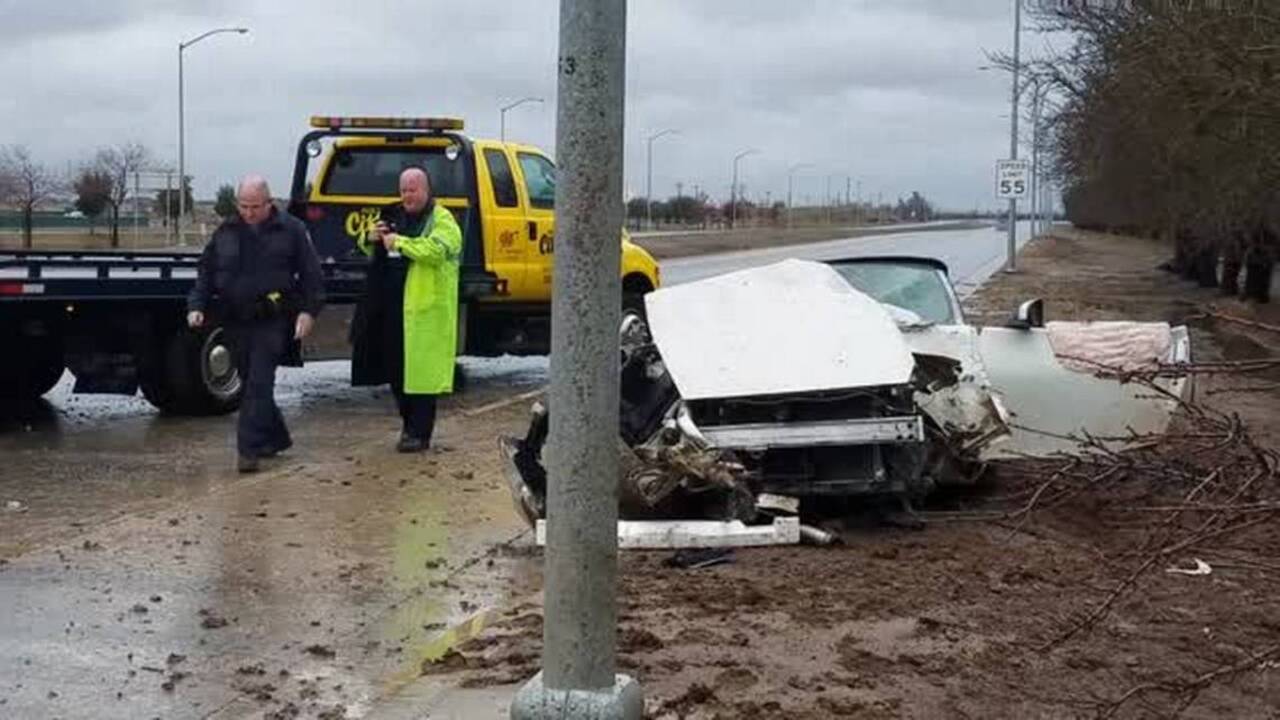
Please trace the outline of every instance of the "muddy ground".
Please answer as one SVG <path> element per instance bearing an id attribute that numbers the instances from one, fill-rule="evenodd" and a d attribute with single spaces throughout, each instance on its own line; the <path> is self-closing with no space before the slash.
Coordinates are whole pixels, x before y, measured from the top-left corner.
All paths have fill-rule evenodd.
<path id="1" fill-rule="evenodd" d="M 1077 495 L 1039 511 L 1028 501 L 1046 478 L 1044 465 L 997 467 L 973 490 L 941 498 L 925 509 L 926 530 L 902 530 L 856 519 L 844 530 L 842 546 L 738 550 L 730 564 L 685 571 L 664 566 L 668 553 L 624 553 L 621 560 L 619 665 L 642 682 L 651 718 L 1055 718 L 1100 717 L 1275 718 L 1280 712 L 1280 563 L 1268 560 L 1280 537 L 1273 504 L 1251 525 L 1145 564 L 1141 548 L 1156 521 L 1139 507 L 1177 501 L 1188 488 L 1158 479 Z M 1169 250 L 1157 242 L 1066 231 L 1024 249 L 1018 274 L 998 276 L 968 302 L 972 319 L 1001 320 L 1018 299 L 1045 297 L 1050 319 L 1130 319 L 1190 322 L 1196 361 L 1280 356 L 1280 333 L 1194 317 L 1209 304 L 1236 316 L 1278 325 L 1280 308 L 1245 305 L 1182 281 L 1159 269 Z M 538 670 L 542 623 L 536 599 L 509 608 L 502 621 L 424 671 L 468 688 L 517 685 Z M 1236 412 L 1260 445 L 1274 448 L 1280 432 L 1280 397 L 1268 377 L 1198 377 L 1194 391 L 1197 401 Z M 1211 564 L 1211 575 L 1191 576 L 1166 572 L 1169 566 L 1188 567 L 1196 557 Z M 977 520 L 963 513 L 1012 510 L 1032 505 L 1029 514 Z M 1095 610 L 1108 607 L 1096 623 L 1064 638 Z M 1269 485 L 1245 499 L 1277 497 Z M 1265 389 L 1233 391 L 1242 384 Z"/>

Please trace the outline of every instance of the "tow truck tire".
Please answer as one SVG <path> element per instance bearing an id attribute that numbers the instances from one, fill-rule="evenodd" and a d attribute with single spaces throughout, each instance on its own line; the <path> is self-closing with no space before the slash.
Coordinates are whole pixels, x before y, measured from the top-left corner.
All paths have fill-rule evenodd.
<path id="1" fill-rule="evenodd" d="M 235 411 L 239 406 L 244 389 L 243 382 L 235 368 L 234 357 L 226 332 L 222 327 L 214 327 L 206 332 L 180 331 L 169 338 L 164 355 L 165 377 L 172 399 L 167 398 L 172 412 L 189 415 L 221 415 Z"/>
<path id="2" fill-rule="evenodd" d="M 0 387 L 0 397 L 17 400 L 28 401 L 41 397 L 52 389 L 61 378 L 65 369 L 63 350 L 60 340 L 53 338 L 46 338 L 41 341 L 28 340 L 26 348 L 20 353 L 10 355 L 1 366 L 4 370 Z"/>
<path id="3" fill-rule="evenodd" d="M 647 320 L 647 315 L 644 296 L 654 289 L 646 277 L 632 274 L 623 279 L 622 310 L 624 317 L 629 314 L 637 316 L 643 320 Z"/>

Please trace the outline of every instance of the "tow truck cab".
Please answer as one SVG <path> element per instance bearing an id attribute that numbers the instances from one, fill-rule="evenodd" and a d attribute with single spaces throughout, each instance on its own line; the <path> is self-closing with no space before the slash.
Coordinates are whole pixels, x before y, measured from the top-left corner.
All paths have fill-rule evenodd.
<path id="1" fill-rule="evenodd" d="M 460 285 L 461 352 L 468 355 L 541 354 L 549 353 L 556 170 L 552 160 L 538 148 L 517 143 L 469 138 L 462 133 L 462 120 L 446 118 L 320 117 L 311 118 L 312 131 L 304 136 L 298 146 L 290 197 L 290 211 L 306 223 L 322 262 L 339 262 L 360 257 L 355 241 L 378 221 L 383 208 L 398 201 L 398 177 L 406 167 L 421 166 L 429 173 L 434 198 L 454 214 L 463 233 Z M 653 258 L 621 232 L 624 305 L 642 307 L 641 296 L 659 286 L 659 269 Z M 312 174 L 311 160 L 318 161 Z"/>

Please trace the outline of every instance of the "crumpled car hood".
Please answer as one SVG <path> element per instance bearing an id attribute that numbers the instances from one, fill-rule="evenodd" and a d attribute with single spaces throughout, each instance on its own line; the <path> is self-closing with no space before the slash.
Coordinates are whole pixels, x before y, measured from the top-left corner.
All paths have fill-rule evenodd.
<path id="1" fill-rule="evenodd" d="M 911 351 L 889 312 L 880 303 L 849 285 L 834 269 L 822 263 L 791 260 L 658 290 L 645 296 L 650 331 L 674 382 L 684 400 L 775 395 L 906 384 L 910 380 L 914 364 Z"/>

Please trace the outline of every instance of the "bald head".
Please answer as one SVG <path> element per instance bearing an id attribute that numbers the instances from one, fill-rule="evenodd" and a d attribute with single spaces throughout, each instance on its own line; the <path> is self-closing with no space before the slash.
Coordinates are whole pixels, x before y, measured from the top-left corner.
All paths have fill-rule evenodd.
<path id="1" fill-rule="evenodd" d="M 242 219 L 248 224 L 257 225 L 266 221 L 270 216 L 272 206 L 269 187 L 265 178 L 255 174 L 245 175 L 240 181 L 237 190 L 237 209 Z"/>
<path id="2" fill-rule="evenodd" d="M 264 200 L 270 200 L 270 189 L 267 181 L 262 175 L 250 174 L 245 176 L 241 179 L 237 188 L 237 198 L 248 198 Z"/>
<path id="3" fill-rule="evenodd" d="M 410 213 L 418 213 L 424 210 L 430 200 L 430 183 L 427 173 L 421 168 L 413 167 L 404 170 L 400 175 L 399 184 L 399 190 L 403 208 Z"/>

